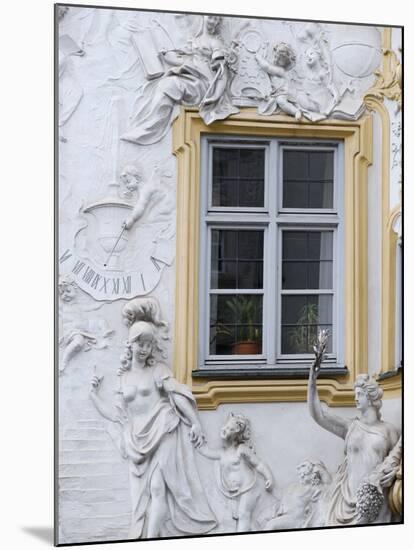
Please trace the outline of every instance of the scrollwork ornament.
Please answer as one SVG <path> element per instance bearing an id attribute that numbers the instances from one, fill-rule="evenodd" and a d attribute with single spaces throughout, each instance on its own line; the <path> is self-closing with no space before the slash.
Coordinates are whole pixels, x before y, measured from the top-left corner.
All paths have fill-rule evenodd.
<path id="1" fill-rule="evenodd" d="M 395 51 L 389 48 L 383 48 L 382 50 L 383 58 L 382 69 L 374 71 L 375 76 L 377 77 L 372 87 L 367 92 L 365 95 L 364 101 L 371 96 L 382 101 L 386 98 L 397 103 L 397 112 L 400 111 L 402 103 L 402 65 Z"/>

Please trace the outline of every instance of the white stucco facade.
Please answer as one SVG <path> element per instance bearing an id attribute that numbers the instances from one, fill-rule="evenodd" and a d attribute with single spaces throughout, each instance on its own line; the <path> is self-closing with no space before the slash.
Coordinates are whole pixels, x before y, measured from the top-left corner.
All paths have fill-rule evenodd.
<path id="1" fill-rule="evenodd" d="M 179 88 L 190 96 L 182 75 L 174 77 L 177 84 L 166 88 L 168 116 L 145 103 L 149 118 L 143 131 L 142 98 L 153 101 L 166 77 L 158 73 L 161 49 L 183 49 L 203 35 L 203 16 L 71 7 L 58 16 L 59 84 L 58 220 L 59 228 L 59 387 L 58 542 L 67 543 L 130 539 L 131 510 L 129 461 L 120 455 L 112 428 L 93 405 L 90 395 L 92 377 L 99 377 L 101 397 L 112 400 L 119 385 L 118 370 L 129 332 L 122 314 L 124 306 L 139 295 L 157 299 L 162 319 L 168 326 L 164 362 L 172 368 L 174 342 L 176 243 L 175 239 L 177 158 L 173 155 L 172 123 L 181 105 L 175 96 Z M 268 109 L 272 97 L 274 112 L 296 116 L 275 101 L 268 75 L 254 60 L 258 52 L 269 61 L 274 43 L 290 44 L 306 77 L 289 102 L 290 108 L 300 112 L 299 121 L 319 123 L 330 119 L 353 121 L 367 113 L 363 95 L 376 83 L 375 71 L 381 68 L 383 28 L 330 24 L 309 24 L 272 20 L 224 18 L 215 51 L 221 43 L 226 52 L 219 77 L 214 71 L 214 85 L 226 84 L 217 101 L 202 114 L 208 124 L 246 107 Z M 221 447 L 220 430 L 230 412 L 241 413 L 250 420 L 252 445 L 274 475 L 274 488 L 261 496 L 257 524 L 271 518 L 273 508 L 280 502 L 283 488 L 297 482 L 296 467 L 305 460 L 322 461 L 333 476 L 344 460 L 344 440 L 318 426 L 309 413 L 307 402 L 222 403 L 214 410 L 199 410 L 200 419 L 209 446 L 215 450 Z M 383 268 L 381 192 L 383 127 L 378 113 L 373 113 L 372 165 L 368 167 L 368 282 L 367 286 L 368 362 L 361 371 L 377 377 L 381 370 Z M 207 501 L 218 521 L 210 533 L 235 532 L 237 527 L 228 498 L 218 487 L 214 463 L 196 452 L 196 465 Z M 401 167 L 401 116 L 397 101 L 385 95 L 384 104 L 390 119 L 389 212 L 400 205 Z M 384 392 L 382 418 L 401 430 L 401 399 L 397 391 Z M 317 70 L 306 64 L 306 52 L 311 48 L 318 49 L 322 63 Z M 225 77 L 233 39 L 239 41 L 233 72 Z M 334 407 L 334 414 L 351 420 L 357 416 L 355 407 Z M 392 48 L 400 60 L 401 30 L 392 28 Z M 136 169 L 145 192 L 127 186 L 135 179 L 131 166 Z M 136 213 L 135 226 L 122 231 L 123 219 Z M 207 86 L 192 92 L 196 96 L 215 92 Z M 318 97 L 318 103 L 308 104 L 303 97 Z M 143 195 L 147 196 L 138 213 L 136 204 Z M 164 537 L 178 534 L 167 526 Z M 120 262 L 108 271 L 110 262 Z M 316 95 L 318 85 L 324 93 Z M 160 129 L 157 117 L 164 120 Z"/>

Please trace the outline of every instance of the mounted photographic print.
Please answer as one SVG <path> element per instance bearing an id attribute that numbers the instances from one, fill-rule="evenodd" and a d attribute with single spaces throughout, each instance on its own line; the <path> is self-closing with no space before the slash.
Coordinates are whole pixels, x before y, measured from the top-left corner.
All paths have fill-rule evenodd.
<path id="1" fill-rule="evenodd" d="M 402 146 L 402 27 L 395 27 L 56 4 L 56 442 L 55 539 L 57 545 L 402 523 Z"/>

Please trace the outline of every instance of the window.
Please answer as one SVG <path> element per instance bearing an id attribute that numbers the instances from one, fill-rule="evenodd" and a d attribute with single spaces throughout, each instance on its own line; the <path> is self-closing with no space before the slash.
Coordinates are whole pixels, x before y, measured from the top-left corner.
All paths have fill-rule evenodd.
<path id="1" fill-rule="evenodd" d="M 206 136 L 202 139 L 201 158 L 200 258 L 199 311 L 199 369 L 269 369 L 288 368 L 294 370 L 307 365 L 312 354 L 312 345 L 320 328 L 329 328 L 330 336 L 327 352 L 327 364 L 343 367 L 342 346 L 342 293 L 341 267 L 343 252 L 342 235 L 343 153 L 341 141 L 249 138 Z"/>
<path id="2" fill-rule="evenodd" d="M 264 117 L 249 109 L 242 109 L 239 114 L 207 126 L 196 109 L 183 107 L 173 126 L 173 152 L 177 159 L 176 276 L 173 352 L 173 371 L 178 380 L 190 386 L 200 409 L 214 409 L 222 403 L 306 401 L 310 354 L 281 354 L 281 308 L 282 292 L 310 295 L 314 289 L 282 289 L 281 267 L 283 231 L 332 231 L 332 289 L 321 289 L 321 294 L 332 292 L 332 348 L 320 374 L 320 398 L 331 406 L 348 406 L 354 404 L 354 382 L 358 374 L 366 372 L 368 357 L 368 222 L 368 170 L 372 160 L 373 117 L 369 112 L 355 121 L 333 120 L 317 123 L 296 121 L 293 117 Z M 262 315 L 260 320 L 262 327 L 261 341 L 262 350 L 257 353 L 219 353 L 216 359 L 210 354 L 210 340 L 210 294 L 232 294 L 232 288 L 218 289 L 211 286 L 211 232 L 215 230 L 263 231 L 263 289 L 236 288 L 236 294 L 259 294 L 262 289 Z M 212 195 L 213 183 L 212 148 L 261 149 L 264 156 L 263 197 L 247 204 L 239 199 L 238 206 L 229 206 L 235 199 L 228 197 L 226 206 L 220 206 L 220 188 L 225 178 L 215 179 L 215 202 Z M 328 149 L 333 155 L 333 183 L 323 181 L 326 189 L 332 188 L 332 200 L 328 199 L 328 191 L 324 191 L 317 205 L 312 203 L 310 208 L 291 207 L 283 203 L 283 149 L 323 152 Z M 392 332 L 385 324 L 391 316 L 383 315 L 383 340 L 394 355 Z M 381 179 L 382 197 L 388 197 L 387 177 Z M 391 311 L 393 301 L 384 301 L 384 311 Z M 243 164 L 242 169 L 234 179 L 243 178 L 246 168 Z M 239 258 L 251 261 L 257 261 L 250 255 Z M 227 342 L 227 351 L 233 351 L 231 342 Z M 231 258 L 227 249 L 222 256 Z M 390 264 L 385 253 L 384 265 Z M 392 392 L 398 381 L 389 386 Z M 316 258 L 311 255 L 297 260 Z M 319 256 L 321 262 L 330 259 Z"/>

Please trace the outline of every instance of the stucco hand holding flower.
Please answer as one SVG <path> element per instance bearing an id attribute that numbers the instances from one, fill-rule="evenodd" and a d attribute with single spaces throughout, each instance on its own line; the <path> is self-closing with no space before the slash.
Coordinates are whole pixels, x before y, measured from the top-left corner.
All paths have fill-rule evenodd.
<path id="1" fill-rule="evenodd" d="M 324 525 L 372 523 L 388 522 L 393 518 L 387 500 L 387 487 L 379 480 L 388 481 L 392 478 L 387 462 L 391 463 L 393 455 L 397 460 L 399 432 L 393 425 L 382 420 L 380 412 L 383 392 L 376 381 L 371 379 L 368 374 L 358 375 L 354 384 L 355 401 L 359 416 L 353 419 L 342 417 L 322 408 L 319 398 L 316 383 L 326 345 L 327 335 L 321 332 L 315 345 L 315 360 L 310 369 L 308 389 L 308 405 L 311 416 L 320 426 L 344 440 L 345 459 L 337 472 L 333 482 L 327 514 Z"/>

